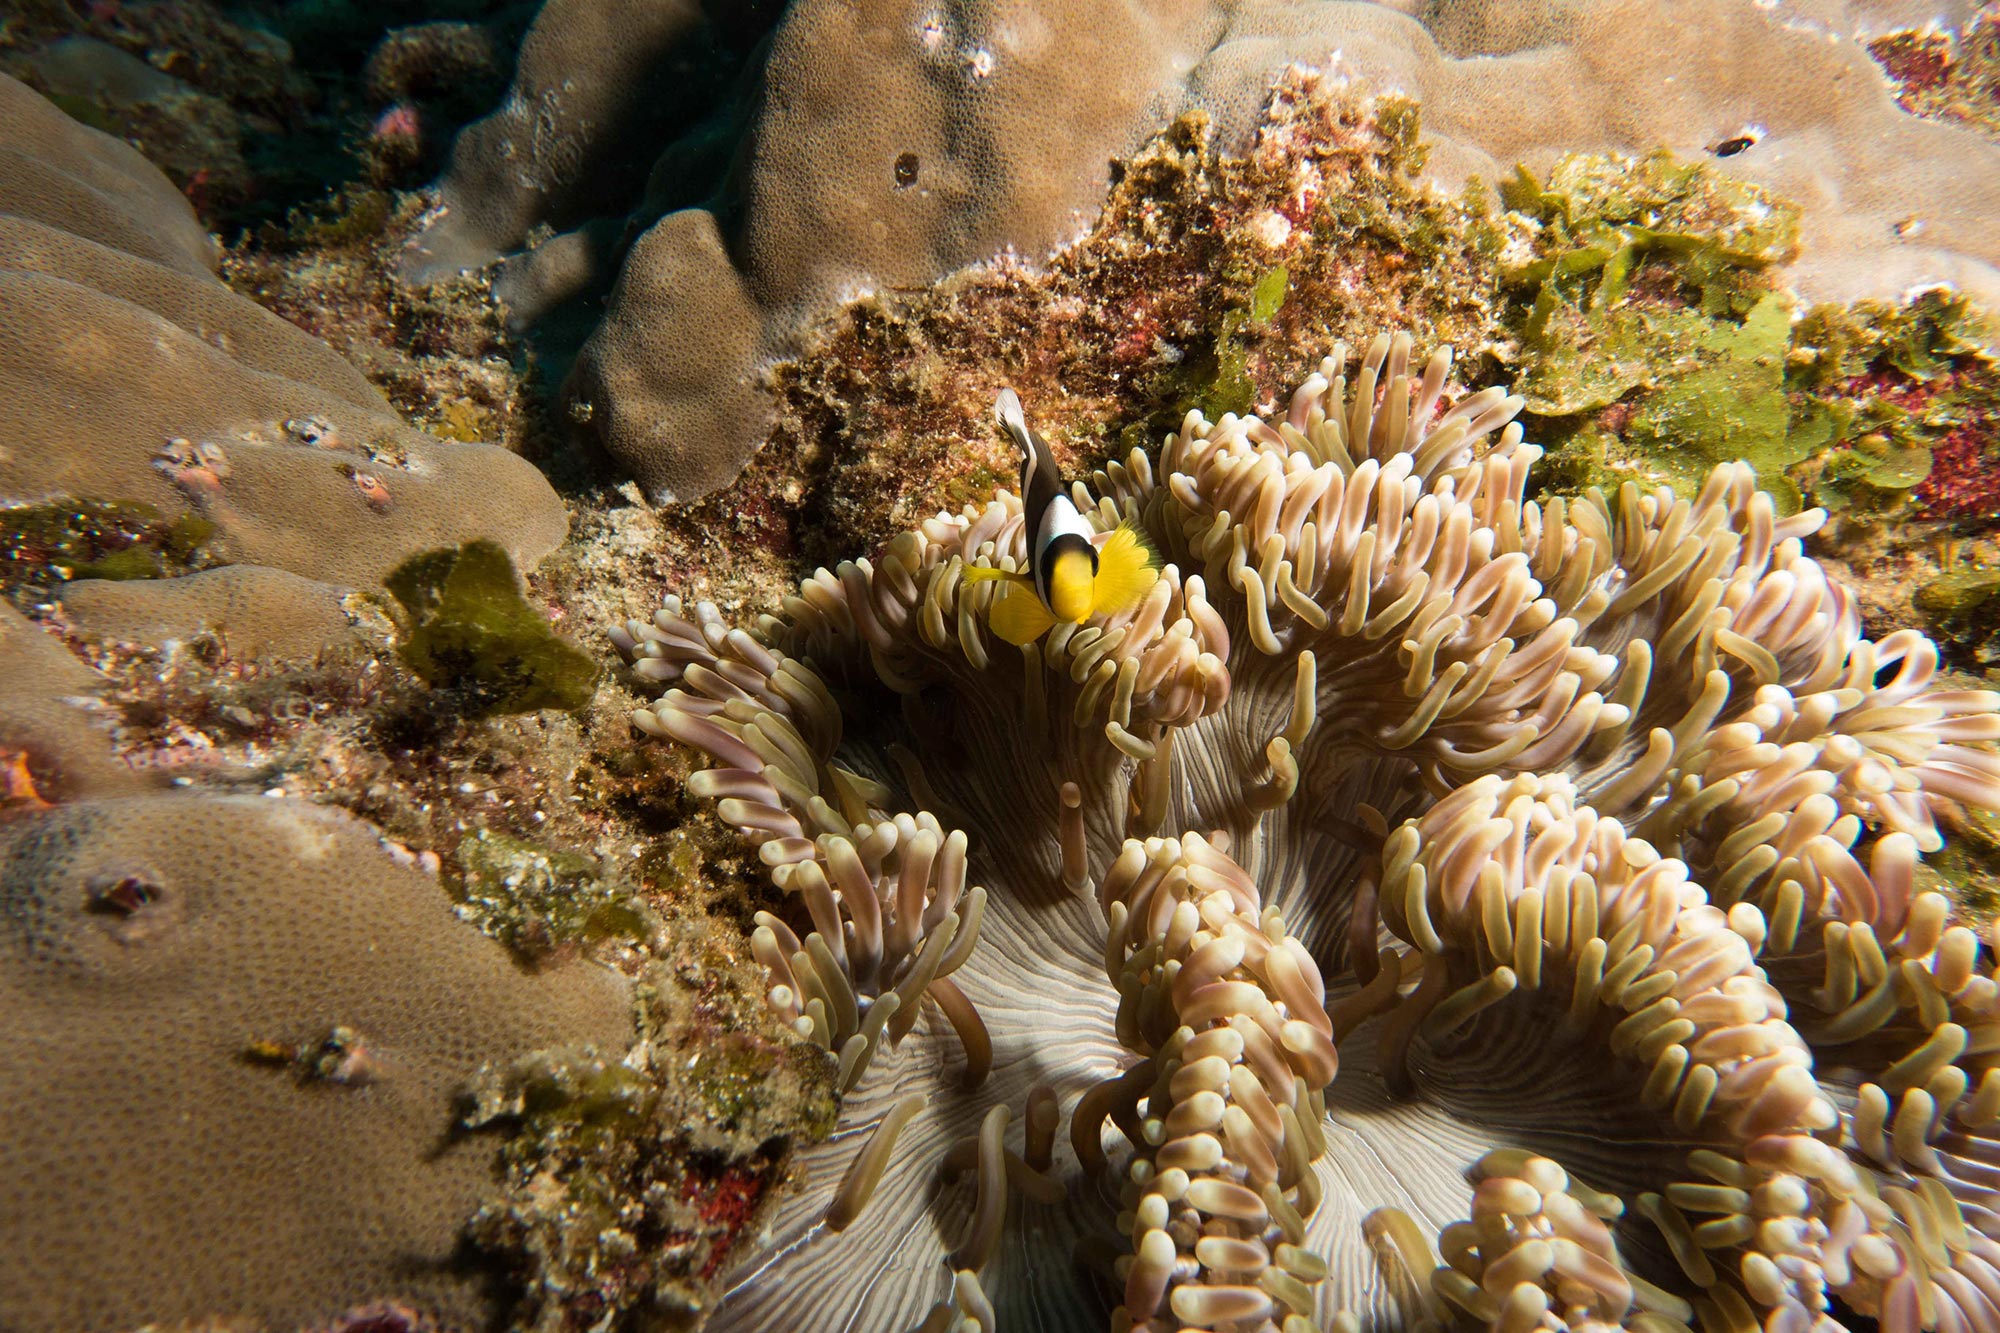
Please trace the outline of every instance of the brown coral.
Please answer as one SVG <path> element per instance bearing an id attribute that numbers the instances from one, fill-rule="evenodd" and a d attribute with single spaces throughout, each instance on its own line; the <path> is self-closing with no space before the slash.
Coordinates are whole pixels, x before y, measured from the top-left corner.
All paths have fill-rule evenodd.
<path id="1" fill-rule="evenodd" d="M 141 502 L 169 515 L 196 512 L 214 526 L 214 548 L 228 559 L 365 587 L 415 553 L 483 536 L 499 540 L 520 563 L 531 564 L 555 546 L 566 527 L 562 505 L 534 467 L 498 448 L 438 441 L 406 426 L 383 397 L 341 356 L 213 280 L 214 246 L 186 203 L 162 175 L 120 142 L 83 127 L 16 81 L 0 76 L 0 210 L 0 347 L 0 427 L 9 442 L 0 463 L 0 499 L 25 504 L 64 496 Z M 373 477 L 382 494 L 356 484 L 357 474 Z"/>
<path id="2" fill-rule="evenodd" d="M 498 1198 L 492 1167 L 499 1139 L 456 1132 L 458 1101 L 484 1062 L 507 1063 L 538 1047 L 584 1041 L 621 1052 L 631 1036 L 628 988 L 613 972 L 582 963 L 528 976 L 497 945 L 455 919 L 438 881 L 397 862 L 372 828 L 340 812 L 286 800 L 180 796 L 78 802 L 12 818 L 0 829 L 0 992 L 9 1018 L 0 1039 L 0 1076 L 10 1091 L 0 1117 L 0 1277 L 11 1319 L 27 1327 L 114 1330 L 159 1321 L 241 1316 L 264 1328 L 320 1324 L 366 1303 L 401 1299 L 428 1310 L 443 1328 L 484 1328 L 494 1312 L 478 1273 L 458 1261 L 461 1229 L 476 1207 Z"/>

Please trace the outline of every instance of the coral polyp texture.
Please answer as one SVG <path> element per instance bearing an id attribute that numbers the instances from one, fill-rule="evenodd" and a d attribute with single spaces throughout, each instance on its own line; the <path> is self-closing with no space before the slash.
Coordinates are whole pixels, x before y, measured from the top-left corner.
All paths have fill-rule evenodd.
<path id="1" fill-rule="evenodd" d="M 457 921 L 438 881 L 395 859 L 374 828 L 342 812 L 295 801 L 186 795 L 80 801 L 10 817 L 0 837 L 0 992 L 8 1017 L 0 1042 L 0 1074 L 10 1091 L 0 1115 L 0 1286 L 11 1327 L 81 1330 L 151 1327 L 490 1327 L 495 1304 L 463 1241 L 467 1218 L 499 1195 L 492 1163 L 504 1135 L 463 1131 L 458 1102 L 476 1074 L 558 1044 L 621 1053 L 633 1036 L 629 985 L 612 971 L 582 962 L 526 974 L 500 946 Z M 394 1300 L 431 1311 L 427 1322 L 366 1324 L 358 1312 Z"/>
<path id="2" fill-rule="evenodd" d="M 1931 643 L 1910 631 L 1866 639 L 1852 598 L 1802 550 L 1820 515 L 1781 516 L 1742 463 L 1718 466 L 1700 489 L 1529 496 L 1535 459 L 1503 389 L 1456 390 L 1446 353 L 1413 363 L 1408 336 L 1380 337 L 1356 360 L 1339 349 L 1270 416 L 1202 417 L 1071 488 L 1093 527 L 1137 526 L 1165 561 L 1141 605 L 1010 648 L 988 627 L 995 582 L 966 580 L 971 566 L 1019 567 L 1028 535 L 1012 493 L 928 520 L 872 558 L 820 571 L 749 629 L 679 600 L 612 635 L 640 678 L 671 686 L 635 723 L 711 757 L 692 785 L 753 843 L 790 909 L 762 915 L 753 941 L 776 1012 L 839 1062 L 843 1131 L 805 1154 L 802 1181 L 710 1327 L 1261 1329 L 1453 1327 L 1806 1328 L 1867 1316 L 1896 1331 L 1990 1327 L 2000 1280 L 1987 1196 L 2000 1094 L 1987 1033 L 2000 1000 L 1991 941 L 1956 923 L 1923 862 L 1960 810 L 2000 807 L 2000 694 L 1942 688 Z"/>

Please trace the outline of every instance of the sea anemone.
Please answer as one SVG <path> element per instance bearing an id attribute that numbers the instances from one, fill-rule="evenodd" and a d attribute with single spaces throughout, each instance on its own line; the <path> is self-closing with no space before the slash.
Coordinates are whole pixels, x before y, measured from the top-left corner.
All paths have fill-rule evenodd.
<path id="1" fill-rule="evenodd" d="M 640 678 L 674 686 L 634 722 L 715 760 L 693 783 L 750 840 L 799 911 L 761 917 L 753 944 L 778 1014 L 840 1061 L 843 1130 L 812 1152 L 766 1247 L 741 1267 L 714 1327 L 1261 1329 L 1435 1325 L 1805 1328 L 1852 1310 L 1900 1330 L 2000 1326 L 2000 1221 L 1983 1204 L 2000 1148 L 1979 1133 L 2000 1118 L 2000 1018 L 1991 949 L 1916 879 L 1942 804 L 2000 807 L 2000 695 L 1932 689 L 1936 651 L 1916 633 L 1865 640 L 1853 602 L 1801 549 L 1821 515 L 1779 516 L 1743 464 L 1719 466 L 1693 498 L 1662 490 L 1527 498 L 1536 449 L 1511 422 L 1521 402 L 1494 388 L 1448 398 L 1449 353 L 1415 368 L 1405 335 L 1329 357 L 1276 418 L 1202 418 L 1072 488 L 1094 525 L 1135 524 L 1167 562 L 1139 607 L 1009 648 L 986 625 L 996 583 L 965 581 L 968 565 L 1020 566 L 1025 532 L 1013 494 L 924 522 L 871 560 L 819 571 L 749 632 L 679 601 L 612 634 Z"/>

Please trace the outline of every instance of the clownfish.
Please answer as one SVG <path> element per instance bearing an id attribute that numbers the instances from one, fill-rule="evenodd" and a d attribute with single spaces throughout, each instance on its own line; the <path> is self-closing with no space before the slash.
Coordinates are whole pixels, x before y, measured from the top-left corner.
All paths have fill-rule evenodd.
<path id="1" fill-rule="evenodd" d="M 1012 389 L 1003 389 L 996 402 L 996 417 L 1023 453 L 1021 488 L 1024 517 L 1029 535 L 1027 573 L 1013 573 L 986 567 L 968 567 L 963 574 L 968 584 L 998 579 L 1007 585 L 993 604 L 989 621 L 998 636 L 1017 646 L 1033 642 L 1058 622 L 1082 623 L 1093 615 L 1117 614 L 1135 608 L 1157 580 L 1157 560 L 1137 531 L 1125 523 L 1100 536 L 1083 516 L 1065 491 L 1049 444 L 1027 426 L 1018 397 Z"/>

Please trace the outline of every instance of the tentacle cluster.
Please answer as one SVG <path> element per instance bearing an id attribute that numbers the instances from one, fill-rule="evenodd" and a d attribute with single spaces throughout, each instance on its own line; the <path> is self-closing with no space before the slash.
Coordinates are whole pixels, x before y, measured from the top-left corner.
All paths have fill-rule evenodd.
<path id="1" fill-rule="evenodd" d="M 1099 889 L 1110 927 L 1105 965 L 1119 996 L 1117 1028 L 1121 1044 L 1145 1058 L 1083 1095 L 1071 1123 L 1075 1152 L 1087 1169 L 1103 1170 L 1102 1126 L 1108 1115 L 1134 1147 L 1121 1200 L 1120 1229 L 1130 1237 L 1132 1253 L 1118 1262 L 1125 1284 L 1113 1327 L 1148 1333 L 1225 1324 L 1248 1333 L 1310 1333 L 1324 1262 L 1303 1249 L 1305 1222 L 1320 1198 L 1311 1162 L 1325 1151 L 1323 1094 L 1338 1068 L 1319 967 L 1222 847 L 1192 832 L 1177 840 L 1128 841 Z"/>
<path id="2" fill-rule="evenodd" d="M 1912 899 L 1902 931 L 1884 942 L 1868 922 L 1826 921 L 1817 955 L 1800 955 L 1799 963 L 1820 962 L 1820 986 L 1798 985 L 1800 1020 L 1820 1053 L 1821 1077 L 1853 1093 L 1845 1143 L 1858 1172 L 1857 1187 L 1834 1205 L 1818 1257 L 1819 1279 L 1852 1309 L 1881 1317 L 1885 1326 L 1973 1330 L 2000 1326 L 2000 1215 L 1994 1208 L 1993 1182 L 2000 1167 L 2000 972 L 1994 965 L 1994 939 L 1948 922 L 1950 905 L 1941 893 L 1925 892 Z"/>
<path id="3" fill-rule="evenodd" d="M 1877 644 L 1860 638 L 1851 609 L 1842 611 L 1820 654 L 1798 675 L 1756 685 L 1748 709 L 1708 733 L 1670 778 L 1675 796 L 1650 821 L 1654 827 L 1673 828 L 1694 853 L 1713 866 L 1710 895 L 1723 906 L 1747 897 L 1765 910 L 1780 948 L 1789 951 L 1800 922 L 1829 917 L 1867 924 L 1884 939 L 1899 932 L 1912 895 L 1917 857 L 1943 845 L 1931 811 L 1938 798 L 1990 805 L 2000 778 L 2000 757 L 1979 744 L 2000 738 L 2000 721 L 1989 692 L 1930 690 L 1938 661 L 1934 645 L 1913 631 L 1899 631 Z M 1824 578 L 1810 561 L 1793 559 L 1793 578 L 1776 569 L 1765 585 L 1812 587 Z M 1739 620 L 1748 635 L 1761 636 L 1770 620 L 1760 589 Z M 1825 596 L 1817 590 L 1792 597 L 1810 603 Z M 1854 849 L 1867 840 L 1866 867 Z"/>
<path id="4" fill-rule="evenodd" d="M 1517 1150 L 1500 1150 L 1486 1154 L 1470 1171 L 1474 1186 L 1469 1219 L 1446 1225 L 1436 1238 L 1444 1263 L 1434 1263 L 1430 1243 L 1407 1215 L 1388 1208 L 1371 1215 L 1364 1224 L 1387 1259 L 1409 1277 L 1410 1300 L 1436 1325 L 1524 1333 L 1556 1325 L 1573 1330 L 1629 1329 L 1651 1333 L 1685 1327 L 1693 1312 L 1690 1304 L 1635 1275 L 1620 1253 L 1611 1226 L 1625 1212 L 1621 1200 L 1578 1183 L 1555 1161 Z"/>
<path id="5" fill-rule="evenodd" d="M 1841 1115 L 1813 1077 L 1811 1048 L 1787 1020 L 1787 1004 L 1754 960 L 1766 940 L 1762 915 L 1745 905 L 1725 914 L 1688 878 L 1688 868 L 1575 800 L 1575 786 L 1564 776 L 1487 775 L 1462 787 L 1388 837 L 1378 893 L 1360 898 L 1356 928 L 1373 939 L 1374 917 L 1423 960 L 1382 974 L 1419 971 L 1419 986 L 1398 1001 L 1377 982 L 1392 1011 L 1382 1027 L 1385 1066 L 1395 1080 L 1414 1041 L 1442 1042 L 1481 1013 L 1518 993 L 1541 997 L 1567 1035 L 1601 1046 L 1629 1069 L 1637 1105 L 1659 1116 L 1672 1134 L 1707 1144 L 1688 1159 L 1700 1179 L 1640 1197 L 1640 1207 L 1659 1227 L 1690 1281 L 1706 1292 L 1720 1283 L 1716 1259 L 1726 1256 L 1760 1304 L 1788 1306 L 1810 1316 L 1825 1304 L 1816 1281 L 1797 1288 L 1777 1275 L 1813 1254 L 1835 1200 L 1858 1188 L 1854 1167 L 1822 1137 L 1839 1132 Z"/>
<path id="6" fill-rule="evenodd" d="M 915 1025 L 924 996 L 934 999 L 964 1041 L 968 1082 L 978 1083 L 991 1059 L 991 1042 L 976 1011 L 949 978 L 971 956 L 986 902 L 983 887 L 966 888 L 966 834 L 943 828 L 933 814 L 890 813 L 891 796 L 880 784 L 831 761 L 841 733 L 840 711 L 815 671 L 798 661 L 776 655 L 746 633 L 725 627 L 713 605 L 702 603 L 687 618 L 678 599 L 670 599 L 651 623 L 631 621 L 613 639 L 644 678 L 679 685 L 632 719 L 643 732 L 680 741 L 711 756 L 719 765 L 693 775 L 690 792 L 716 801 L 720 818 L 754 839 L 776 885 L 796 895 L 813 927 L 803 939 L 781 917 L 759 912 L 751 949 L 770 974 L 770 1005 L 794 1029 L 838 1054 L 841 1089 L 856 1084 L 882 1040 L 899 1041 Z"/>

